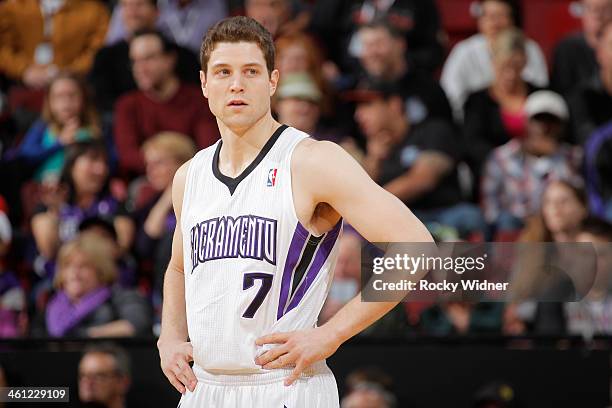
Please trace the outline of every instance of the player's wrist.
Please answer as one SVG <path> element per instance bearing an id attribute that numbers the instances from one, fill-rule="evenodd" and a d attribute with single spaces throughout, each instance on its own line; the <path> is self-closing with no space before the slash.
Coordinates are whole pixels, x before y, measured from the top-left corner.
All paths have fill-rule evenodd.
<path id="1" fill-rule="evenodd" d="M 320 328 L 324 330 L 330 342 L 334 347 L 336 349 L 349 338 L 344 336 L 340 328 L 336 327 L 328 322 L 328 323 L 320 327 Z"/>
<path id="2" fill-rule="evenodd" d="M 174 345 L 186 342 L 186 339 L 184 339 L 177 337 L 166 337 L 168 336 L 161 337 L 161 335 L 157 342 L 157 346 L 159 350 L 160 349 L 170 345 Z"/>

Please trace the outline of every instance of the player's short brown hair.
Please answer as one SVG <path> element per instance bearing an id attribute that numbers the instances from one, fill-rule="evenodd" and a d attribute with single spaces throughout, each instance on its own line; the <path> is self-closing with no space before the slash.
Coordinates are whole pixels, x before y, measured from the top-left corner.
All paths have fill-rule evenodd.
<path id="1" fill-rule="evenodd" d="M 269 75 L 274 70 L 275 52 L 274 44 L 272 36 L 262 25 L 252 18 L 243 16 L 237 16 L 221 20 L 210 28 L 204 37 L 200 52 L 200 58 L 201 68 L 206 74 L 209 58 L 217 43 L 222 42 L 228 42 L 232 43 L 243 42 L 252 42 L 257 44 L 262 51 L 264 56 Z"/>

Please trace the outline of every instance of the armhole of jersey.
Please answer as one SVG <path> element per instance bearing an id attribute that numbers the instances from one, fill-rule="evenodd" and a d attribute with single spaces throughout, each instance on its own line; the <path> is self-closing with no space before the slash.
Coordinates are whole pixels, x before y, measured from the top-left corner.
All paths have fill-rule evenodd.
<path id="1" fill-rule="evenodd" d="M 185 230 L 185 226 L 184 222 L 186 213 L 186 202 L 185 198 L 191 194 L 191 189 L 192 189 L 190 181 L 191 177 L 192 169 L 199 156 L 200 152 L 197 152 L 191 160 L 188 165 L 186 174 L 185 179 L 185 183 L 183 191 L 183 195 L 181 205 L 181 218 L 180 222 L 181 234 Z"/>
<path id="2" fill-rule="evenodd" d="M 301 225 L 307 231 L 309 235 L 315 236 L 311 234 L 309 230 L 302 225 L 299 219 L 295 206 L 295 202 L 293 192 L 294 183 L 293 182 L 293 172 L 292 165 L 294 153 L 298 145 L 302 143 L 304 140 L 311 139 L 310 137 L 304 137 L 294 143 L 290 150 L 288 159 L 290 172 L 289 183 L 290 183 L 288 191 L 290 203 L 291 211 L 292 214 L 297 223 Z"/>

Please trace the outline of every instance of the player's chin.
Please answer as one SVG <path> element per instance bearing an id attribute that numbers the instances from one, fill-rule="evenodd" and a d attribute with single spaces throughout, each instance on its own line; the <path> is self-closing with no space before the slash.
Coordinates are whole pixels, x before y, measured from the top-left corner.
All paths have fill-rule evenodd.
<path id="1" fill-rule="evenodd" d="M 237 113 L 233 113 L 228 115 L 224 115 L 223 121 L 227 126 L 234 127 L 248 127 L 257 121 L 257 119 L 254 115 L 240 112 L 241 113 Z"/>

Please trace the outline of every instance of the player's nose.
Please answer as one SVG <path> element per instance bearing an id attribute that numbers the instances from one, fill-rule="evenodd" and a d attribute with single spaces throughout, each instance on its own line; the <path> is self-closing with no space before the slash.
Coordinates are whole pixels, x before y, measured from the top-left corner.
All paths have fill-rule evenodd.
<path id="1" fill-rule="evenodd" d="M 243 75 L 237 74 L 232 77 L 231 82 L 230 88 L 231 92 L 239 92 L 244 91 L 244 82 L 242 76 Z"/>

